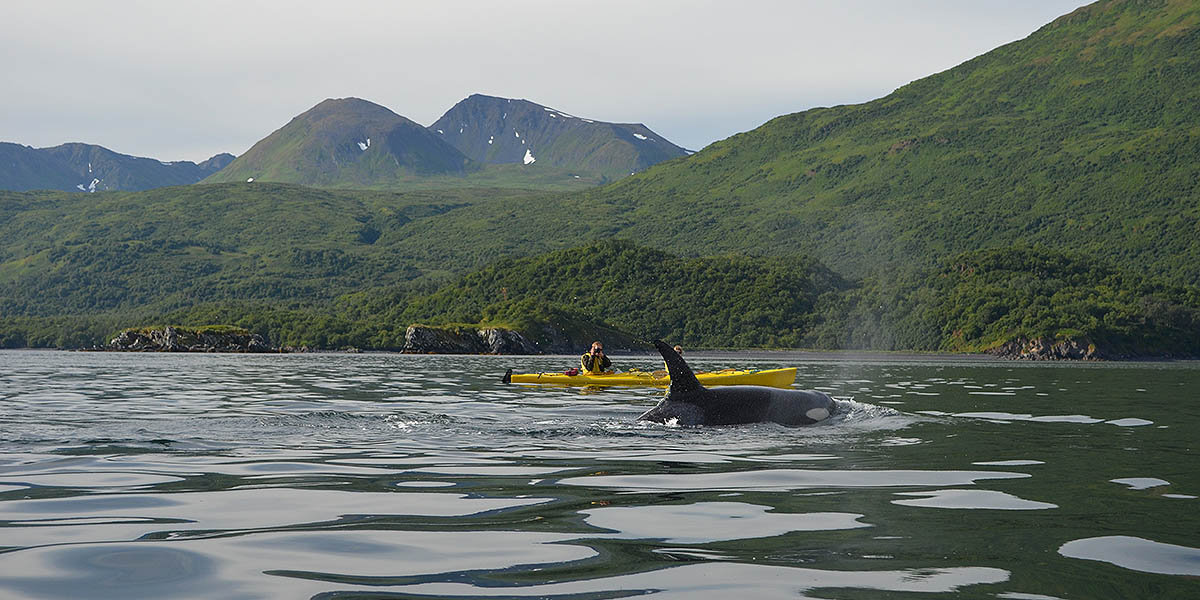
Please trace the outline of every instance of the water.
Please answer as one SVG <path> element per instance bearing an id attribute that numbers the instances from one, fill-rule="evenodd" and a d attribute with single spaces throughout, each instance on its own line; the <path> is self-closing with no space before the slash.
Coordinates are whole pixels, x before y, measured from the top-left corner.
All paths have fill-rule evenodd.
<path id="1" fill-rule="evenodd" d="M 662 392 L 650 389 L 589 390 L 502 385 L 503 370 L 561 370 L 574 358 L 374 355 L 196 355 L 0 352 L 0 598 L 509 598 L 604 599 L 648 595 L 658 598 L 1000 598 L 1005 599 L 1200 598 L 1200 474 L 1197 469 L 1198 364 L 1018 364 L 1002 361 L 734 355 L 688 357 L 697 368 L 800 366 L 798 386 L 825 390 L 841 399 L 843 413 L 820 425 L 793 429 L 767 424 L 714 428 L 674 428 L 634 421 Z M 655 368 L 656 360 L 623 358 L 618 365 Z"/>

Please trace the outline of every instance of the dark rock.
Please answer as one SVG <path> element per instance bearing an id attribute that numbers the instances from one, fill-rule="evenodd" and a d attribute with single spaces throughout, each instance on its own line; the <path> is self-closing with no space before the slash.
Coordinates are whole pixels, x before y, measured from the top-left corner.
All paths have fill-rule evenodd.
<path id="1" fill-rule="evenodd" d="M 527 339 L 518 332 L 506 329 L 496 328 L 479 329 L 477 332 L 488 353 L 512 355 L 522 355 L 541 354 L 542 352 L 536 344 Z"/>
<path id="2" fill-rule="evenodd" d="M 1106 358 L 1096 345 L 1086 338 L 1082 339 L 1068 338 L 1063 340 L 1056 340 L 1046 337 L 1031 339 L 1025 338 L 1016 338 L 985 352 L 1003 358 L 1018 360 L 1102 360 Z"/>
<path id="3" fill-rule="evenodd" d="M 108 343 L 107 349 L 121 351 L 194 352 L 250 352 L 254 353 L 275 352 L 260 335 L 243 330 L 234 329 L 218 331 L 203 329 L 180 328 L 169 326 L 155 329 L 130 329 L 122 332 Z"/>
<path id="4" fill-rule="evenodd" d="M 443 328 L 414 325 L 407 328 L 403 353 L 464 354 L 542 354 L 537 345 L 515 331 L 499 328 L 474 329 L 470 328 Z"/>
<path id="5" fill-rule="evenodd" d="M 484 349 L 478 335 L 472 330 L 461 330 L 414 325 L 407 327 L 403 353 L 468 354 L 482 353 Z"/>

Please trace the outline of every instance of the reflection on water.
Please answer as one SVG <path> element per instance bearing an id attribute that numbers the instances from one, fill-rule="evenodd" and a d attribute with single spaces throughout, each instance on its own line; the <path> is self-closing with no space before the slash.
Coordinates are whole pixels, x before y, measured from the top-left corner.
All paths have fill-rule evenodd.
<path id="1" fill-rule="evenodd" d="M 808 591 L 848 589 L 895 592 L 924 593 L 952 592 L 968 586 L 1001 583 L 1008 579 L 1008 573 L 1000 569 L 976 567 L 900 570 L 835 571 L 798 567 L 782 567 L 713 561 L 703 564 L 689 564 L 629 575 L 620 575 L 604 579 L 492 589 L 457 583 L 436 583 L 408 586 L 404 590 L 407 598 L 466 598 L 495 596 L 518 597 L 620 598 L 653 594 L 655 598 L 679 599 L 728 597 L 732 591 L 756 599 L 794 599 Z"/>
<path id="2" fill-rule="evenodd" d="M 692 504 L 625 507 L 611 507 L 582 511 L 588 524 L 615 532 L 615 537 L 628 538 L 654 538 L 677 544 L 688 543 L 706 543 L 727 540 L 770 537 L 797 531 L 825 531 L 866 527 L 871 525 L 857 521 L 864 515 L 847 513 L 816 513 L 788 514 L 769 512 L 773 507 L 734 502 L 701 502 Z"/>
<path id="3" fill-rule="evenodd" d="M 956 509 L 1019 510 L 1037 510 L 1058 508 L 1056 504 L 1027 500 L 1003 492 L 992 490 L 960 489 L 950 489 L 919 492 L 901 492 L 896 495 L 921 497 L 920 499 L 892 500 L 893 504 L 909 506 Z"/>
<path id="4" fill-rule="evenodd" d="M 478 597 L 602 599 L 649 594 L 661 598 L 916 597 L 943 594 L 1023 600 L 1089 598 L 1196 597 L 1200 485 L 1193 437 L 1200 415 L 1190 408 L 1200 377 L 1196 364 L 1027 365 L 996 361 L 894 360 L 859 362 L 840 357 L 734 354 L 688 357 L 700 368 L 799 366 L 798 386 L 825 390 L 840 399 L 840 414 L 814 427 L 790 428 L 769 424 L 705 428 L 673 428 L 634 420 L 663 393 L 653 389 L 584 390 L 500 384 L 505 368 L 555 371 L 574 357 L 469 357 L 374 355 L 245 356 L 0 352 L 0 598 Z M 654 368 L 652 357 L 623 357 L 621 367 Z"/>
<path id="5" fill-rule="evenodd" d="M 1132 489 L 1137 490 L 1169 485 L 1169 482 L 1161 479 L 1148 477 L 1138 477 L 1136 478 L 1123 478 L 1110 480 L 1111 482 L 1126 485 Z"/>
<path id="6" fill-rule="evenodd" d="M 1106 562 L 1128 569 L 1150 573 L 1181 575 L 1200 576 L 1200 548 L 1195 548 L 1162 543 L 1130 536 L 1106 536 L 1076 540 L 1066 543 L 1059 549 L 1059 553 L 1067 557 Z"/>

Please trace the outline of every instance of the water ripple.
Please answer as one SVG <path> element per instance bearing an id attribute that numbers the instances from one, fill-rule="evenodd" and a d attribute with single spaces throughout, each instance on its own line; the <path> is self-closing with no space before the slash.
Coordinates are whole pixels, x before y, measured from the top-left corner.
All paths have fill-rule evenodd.
<path id="1" fill-rule="evenodd" d="M 1061 555 L 1072 558 L 1105 562 L 1127 569 L 1149 573 L 1176 575 L 1200 576 L 1200 549 L 1178 545 L 1168 544 L 1131 536 L 1104 536 L 1075 540 L 1062 545 L 1058 550 Z"/>

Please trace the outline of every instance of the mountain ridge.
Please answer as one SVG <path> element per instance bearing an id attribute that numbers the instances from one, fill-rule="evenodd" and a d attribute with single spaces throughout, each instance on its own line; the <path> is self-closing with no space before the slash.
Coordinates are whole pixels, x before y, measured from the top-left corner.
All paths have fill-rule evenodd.
<path id="1" fill-rule="evenodd" d="M 357 98 L 329 98 L 302 113 L 258 142 L 224 169 L 207 179 L 206 184 L 256 180 L 323 186 L 355 185 L 367 187 L 380 182 L 399 181 L 421 175 L 460 175 L 476 168 L 465 156 L 422 126 L 378 104 Z"/>
<path id="2" fill-rule="evenodd" d="M 91 192 L 98 191 L 141 191 L 161 187 L 184 185 L 198 182 L 216 172 L 231 162 L 234 157 L 227 153 L 221 153 L 199 163 L 188 161 L 163 161 L 156 159 L 122 154 L 98 145 L 75 142 L 44 148 L 38 148 L 7 142 L 0 142 L 0 188 L 13 191 L 50 190 Z"/>
<path id="3" fill-rule="evenodd" d="M 642 124 L 611 123 L 580 117 L 526 100 L 473 94 L 452 107 L 429 128 L 474 161 L 490 164 L 531 164 L 538 162 L 569 170 L 598 174 L 610 179 L 617 179 L 663 161 L 687 155 L 687 150 L 672 143 Z"/>

